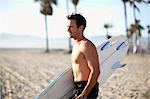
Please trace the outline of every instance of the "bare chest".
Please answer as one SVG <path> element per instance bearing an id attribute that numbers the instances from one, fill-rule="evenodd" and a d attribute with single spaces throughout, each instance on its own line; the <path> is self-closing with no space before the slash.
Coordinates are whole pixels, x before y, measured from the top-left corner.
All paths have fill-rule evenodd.
<path id="1" fill-rule="evenodd" d="M 79 64 L 80 64 L 80 62 L 84 60 L 84 56 L 82 52 L 80 51 L 78 47 L 74 47 L 73 50 L 71 57 L 72 63 Z"/>

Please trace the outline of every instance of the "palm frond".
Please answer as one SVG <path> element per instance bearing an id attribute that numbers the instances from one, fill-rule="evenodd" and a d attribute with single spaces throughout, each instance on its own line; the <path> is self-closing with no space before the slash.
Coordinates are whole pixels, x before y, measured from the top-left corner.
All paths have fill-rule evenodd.
<path id="1" fill-rule="evenodd" d="M 135 4 L 133 5 L 136 10 L 140 13 L 140 10 Z"/>
<path id="2" fill-rule="evenodd" d="M 72 0 L 72 3 L 76 6 L 77 5 L 79 0 Z"/>

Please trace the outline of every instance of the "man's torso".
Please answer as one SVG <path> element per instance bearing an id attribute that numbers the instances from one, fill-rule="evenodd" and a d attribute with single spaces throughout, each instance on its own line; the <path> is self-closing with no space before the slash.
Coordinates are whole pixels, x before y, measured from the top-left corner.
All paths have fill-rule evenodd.
<path id="1" fill-rule="evenodd" d="M 79 44 L 74 45 L 72 54 L 71 58 L 72 64 L 73 73 L 74 77 L 74 81 L 87 81 L 90 73 L 90 70 L 87 63 L 86 59 L 84 55 L 84 52 L 82 50 L 84 45 L 84 41 Z"/>

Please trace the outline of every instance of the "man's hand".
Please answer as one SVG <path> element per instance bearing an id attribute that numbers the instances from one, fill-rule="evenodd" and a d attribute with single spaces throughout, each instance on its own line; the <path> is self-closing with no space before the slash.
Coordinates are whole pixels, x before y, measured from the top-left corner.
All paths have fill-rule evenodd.
<path id="1" fill-rule="evenodd" d="M 75 98 L 77 99 L 86 99 L 86 96 L 81 93 L 80 95 Z"/>

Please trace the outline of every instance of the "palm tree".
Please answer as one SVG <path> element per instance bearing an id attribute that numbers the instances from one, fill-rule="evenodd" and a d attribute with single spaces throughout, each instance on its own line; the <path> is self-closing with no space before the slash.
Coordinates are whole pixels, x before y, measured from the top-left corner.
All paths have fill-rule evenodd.
<path id="1" fill-rule="evenodd" d="M 77 5 L 79 1 L 80 0 L 72 0 L 73 6 L 74 4 L 75 12 L 76 14 L 77 11 Z"/>
<path id="2" fill-rule="evenodd" d="M 130 0 L 122 0 L 122 1 L 124 5 L 124 13 L 125 19 L 125 23 L 126 35 L 128 35 L 127 31 L 128 29 L 127 14 L 127 12 L 126 3 Z"/>
<path id="3" fill-rule="evenodd" d="M 107 23 L 103 25 L 105 26 L 104 27 L 106 30 L 106 38 L 108 39 L 112 37 L 109 35 L 108 29 L 113 27 L 112 26 L 112 25 L 108 23 Z"/>
<path id="4" fill-rule="evenodd" d="M 136 9 L 140 14 L 140 10 L 137 6 L 136 3 L 140 4 L 143 3 L 148 4 L 149 2 L 150 1 L 140 0 L 130 0 L 128 1 L 129 3 L 133 8 L 134 21 L 136 22 L 137 18 L 136 17 Z"/>
<path id="5" fill-rule="evenodd" d="M 136 20 L 136 9 L 139 13 L 140 11 L 136 4 L 134 3 L 143 3 L 147 4 L 150 3 L 150 1 L 140 0 L 122 0 L 122 1 L 124 5 L 124 9 L 125 21 L 126 34 L 128 34 L 127 29 L 128 31 L 128 27 L 127 16 L 127 12 L 126 3 L 129 3 L 133 8 L 134 21 L 136 22 L 137 18 Z"/>
<path id="6" fill-rule="evenodd" d="M 46 52 L 49 52 L 49 45 L 48 32 L 47 18 L 47 15 L 52 15 L 53 14 L 53 10 L 51 5 L 53 2 L 56 6 L 57 4 L 57 0 L 33 0 L 36 1 L 40 1 L 41 8 L 40 11 L 41 14 L 45 15 L 45 23 L 46 37 Z"/>
<path id="7" fill-rule="evenodd" d="M 66 0 L 66 3 L 67 15 L 69 15 L 69 0 Z"/>
<path id="8" fill-rule="evenodd" d="M 133 0 L 130 0 L 129 2 L 132 7 L 133 7 L 133 11 L 134 21 L 138 20 L 136 18 L 136 9 L 140 14 L 140 11 L 136 4 L 134 3 L 137 1 Z"/>
<path id="9" fill-rule="evenodd" d="M 140 49 L 141 45 L 141 39 L 142 33 L 141 35 L 141 30 L 144 30 L 144 27 L 140 24 L 140 20 L 136 20 L 135 25 L 137 29 L 136 38 L 136 44 L 138 49 L 136 50 L 141 51 Z M 139 43 L 138 44 L 138 42 L 139 42 Z"/>
<path id="10" fill-rule="evenodd" d="M 139 41 L 140 42 L 141 36 L 141 30 L 145 28 L 144 27 L 140 25 L 139 21 L 140 22 L 141 21 L 137 20 L 136 15 L 136 9 L 140 14 L 140 10 L 137 6 L 136 3 L 140 4 L 143 3 L 147 4 L 150 2 L 143 0 L 130 0 L 129 2 L 130 4 L 133 8 L 133 12 L 135 25 L 137 30 L 138 31 L 134 33 L 136 33 L 136 41 Z M 136 47 L 138 47 L 139 50 L 140 45 Z M 139 43 L 139 44 L 140 44 L 140 43 Z"/>
<path id="11" fill-rule="evenodd" d="M 73 6 L 74 4 L 75 12 L 76 14 L 77 11 L 77 5 L 79 1 L 80 0 L 72 0 Z M 69 43 L 69 53 L 73 52 L 72 51 L 71 39 L 70 38 L 68 39 Z M 66 0 L 66 3 L 67 13 L 69 16 L 69 3 L 68 5 L 69 0 Z"/>

